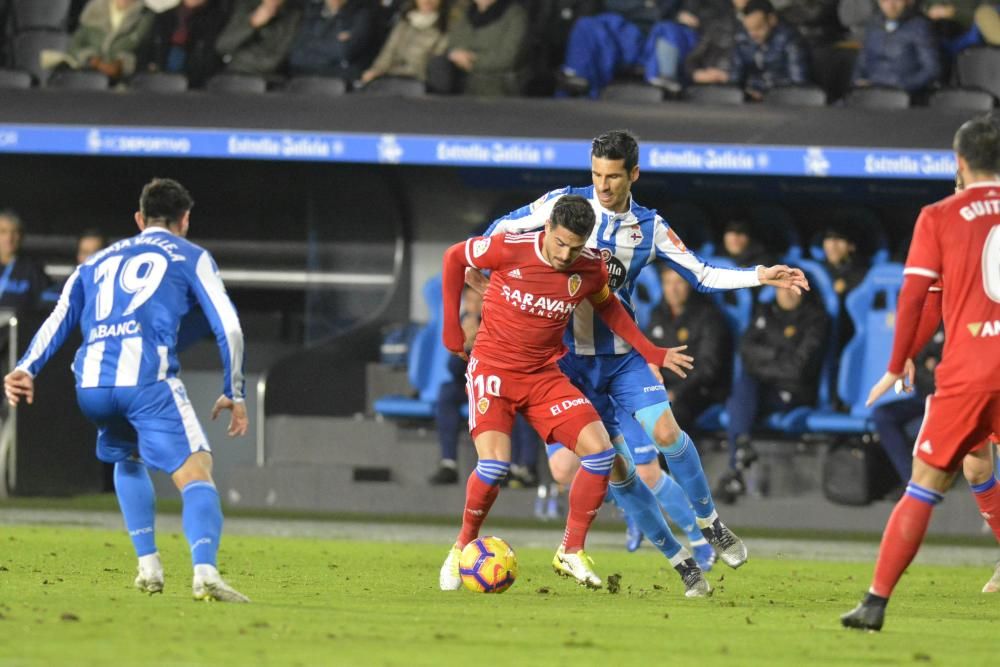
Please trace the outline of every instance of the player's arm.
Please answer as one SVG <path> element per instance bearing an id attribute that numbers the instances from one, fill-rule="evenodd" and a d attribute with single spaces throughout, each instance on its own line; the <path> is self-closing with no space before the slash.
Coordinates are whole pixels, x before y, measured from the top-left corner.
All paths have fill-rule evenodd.
<path id="1" fill-rule="evenodd" d="M 780 265 L 765 267 L 761 265 L 750 268 L 733 268 L 716 266 L 707 262 L 687 248 L 673 230 L 661 218 L 657 217 L 654 226 L 654 242 L 657 258 L 665 262 L 687 280 L 698 292 L 717 292 L 766 285 L 793 290 L 797 293 L 809 289 L 808 281 L 801 269 Z"/>
<path id="2" fill-rule="evenodd" d="M 503 258 L 503 235 L 482 237 L 474 237 L 453 245 L 444 253 L 442 268 L 443 316 L 442 338 L 446 348 L 458 356 L 466 357 L 464 349 L 465 337 L 460 318 L 462 293 L 467 268 L 477 270 L 498 268 Z"/>
<path id="3" fill-rule="evenodd" d="M 245 402 L 244 353 L 244 339 L 238 315 L 227 293 L 218 271 L 216 264 L 208 251 L 203 251 L 194 266 L 190 285 L 216 339 L 223 366 L 223 387 L 222 394 L 213 406 L 212 415 L 213 420 L 224 410 L 232 410 L 228 432 L 230 436 L 244 435 L 248 427 L 248 419 Z"/>
<path id="4" fill-rule="evenodd" d="M 632 317 L 605 283 L 602 289 L 588 297 L 595 311 L 604 321 L 613 332 L 621 337 L 643 356 L 647 363 L 668 369 L 683 378 L 686 374 L 683 369 L 692 369 L 693 358 L 682 353 L 688 346 L 681 346 L 674 348 L 663 348 L 655 345 L 639 329 Z"/>
<path id="5" fill-rule="evenodd" d="M 30 404 L 33 400 L 33 379 L 51 357 L 62 345 L 71 331 L 78 326 L 84 303 L 84 293 L 77 268 L 68 279 L 52 312 L 38 330 L 31 342 L 26 353 L 5 378 L 5 391 L 9 404 L 16 405 L 22 397 Z"/>

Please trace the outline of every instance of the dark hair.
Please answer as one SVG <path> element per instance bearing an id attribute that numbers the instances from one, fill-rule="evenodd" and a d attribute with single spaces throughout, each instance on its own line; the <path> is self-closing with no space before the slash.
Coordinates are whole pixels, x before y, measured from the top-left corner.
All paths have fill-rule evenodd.
<path id="1" fill-rule="evenodd" d="M 639 152 L 637 140 L 632 134 L 624 130 L 613 130 L 600 135 L 593 139 L 591 153 L 592 157 L 614 160 L 623 160 L 626 171 L 630 172 L 638 163 Z"/>
<path id="2" fill-rule="evenodd" d="M 748 16 L 756 12 L 762 12 L 767 16 L 775 14 L 775 9 L 770 0 L 749 0 L 743 10 L 743 16 Z"/>
<path id="3" fill-rule="evenodd" d="M 84 239 L 91 238 L 95 238 L 99 239 L 101 248 L 105 247 L 107 244 L 107 238 L 103 231 L 96 228 L 88 228 L 80 232 L 77 238 L 77 243 Z"/>
<path id="4" fill-rule="evenodd" d="M 959 128 L 954 137 L 954 151 L 967 162 L 970 170 L 979 172 L 1000 173 L 1000 124 L 985 116 L 981 116 L 965 123 Z"/>
<path id="5" fill-rule="evenodd" d="M 575 234 L 588 239 L 596 223 L 596 218 L 592 206 L 584 197 L 577 195 L 567 195 L 558 199 L 553 207 L 550 219 L 553 227 L 562 227 Z"/>
<path id="6" fill-rule="evenodd" d="M 165 178 L 155 178 L 143 187 L 140 199 L 140 210 L 147 223 L 159 221 L 169 224 L 178 223 L 193 206 L 194 202 L 190 194 L 181 184 L 174 180 Z"/>
<path id="7" fill-rule="evenodd" d="M 20 216 L 12 209 L 2 209 L 0 212 L 0 217 L 9 220 L 15 227 L 17 231 L 23 234 L 24 230 L 24 225 Z"/>

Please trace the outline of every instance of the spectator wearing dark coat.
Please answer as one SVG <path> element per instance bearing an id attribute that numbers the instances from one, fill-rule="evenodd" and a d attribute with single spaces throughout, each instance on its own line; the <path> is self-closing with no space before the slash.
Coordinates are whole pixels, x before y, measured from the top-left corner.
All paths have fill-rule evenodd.
<path id="1" fill-rule="evenodd" d="M 929 21 L 913 9 L 909 0 L 878 0 L 880 12 L 873 18 L 866 29 L 863 45 L 853 71 L 852 84 L 857 87 L 876 85 L 902 89 L 912 94 L 926 89 L 938 79 L 941 72 L 940 54 Z"/>
<path id="2" fill-rule="evenodd" d="M 746 268 L 760 265 L 769 266 L 774 263 L 771 254 L 759 240 L 753 237 L 750 223 L 742 218 L 732 218 L 725 224 L 722 242 L 722 251 L 721 256 L 733 262 L 737 267 Z"/>
<path id="3" fill-rule="evenodd" d="M 739 352 L 744 371 L 735 379 L 727 407 L 729 418 L 727 433 L 730 450 L 730 469 L 719 481 L 715 496 L 724 502 L 733 502 L 746 489 L 742 474 L 758 457 L 751 444 L 751 432 L 759 415 L 811 404 L 815 401 L 822 358 L 828 335 L 829 319 L 823 307 L 807 295 L 796 294 L 790 290 L 777 290 L 773 303 L 758 303 L 751 324 L 740 341 Z"/>
<path id="4" fill-rule="evenodd" d="M 698 416 L 713 404 L 723 402 L 729 393 L 733 351 L 729 328 L 723 315 L 713 301 L 697 293 L 693 294 L 690 283 L 672 269 L 665 269 L 660 273 L 664 301 L 653 310 L 646 332 L 650 339 L 661 347 L 689 346 L 686 352 L 697 360 L 695 366 L 684 379 L 671 372 L 662 372 L 672 410 L 679 423 L 692 429 Z"/>
<path id="5" fill-rule="evenodd" d="M 227 17 L 218 0 L 183 0 L 179 5 L 156 16 L 151 30 L 139 52 L 139 69 L 144 71 L 177 73 L 186 75 L 191 88 L 199 88 L 221 68 L 221 59 L 215 50 L 215 43 L 225 23 Z"/>
<path id="6" fill-rule="evenodd" d="M 373 15 L 365 0 L 309 0 L 289 54 L 289 68 L 292 75 L 312 75 L 338 77 L 352 83 L 360 77 L 367 56 L 371 49 L 371 43 Z"/>
<path id="7" fill-rule="evenodd" d="M 222 57 L 228 71 L 237 73 L 266 75 L 275 73 L 285 62 L 301 18 L 301 12 L 291 0 L 236 0 L 229 20 L 216 42 L 216 50 Z"/>
<path id="8" fill-rule="evenodd" d="M 699 31 L 699 41 L 684 62 L 684 69 L 688 79 L 699 84 L 716 84 L 728 82 L 731 68 L 731 58 L 735 43 L 735 34 L 742 27 L 739 18 L 747 0 L 700 0 L 694 15 L 695 21 L 687 23 Z"/>
<path id="9" fill-rule="evenodd" d="M 790 85 L 803 85 L 808 83 L 808 57 L 804 41 L 796 30 L 781 21 L 769 0 L 750 0 L 741 18 L 742 28 L 737 32 L 729 82 L 742 86 L 750 99 L 761 100 L 765 92 L 777 86 Z"/>

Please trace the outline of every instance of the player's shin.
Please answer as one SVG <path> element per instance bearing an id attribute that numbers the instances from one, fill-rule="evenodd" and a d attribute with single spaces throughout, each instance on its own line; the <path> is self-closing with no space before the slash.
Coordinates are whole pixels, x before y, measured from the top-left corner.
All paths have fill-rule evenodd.
<path id="1" fill-rule="evenodd" d="M 146 466 L 141 461 L 128 459 L 116 463 L 114 467 L 114 481 L 116 494 L 126 527 L 140 562 L 145 558 L 157 553 L 155 538 L 155 491 Z"/>
<path id="2" fill-rule="evenodd" d="M 480 529 L 487 515 L 499 492 L 499 485 L 509 472 L 510 463 L 506 461 L 485 459 L 480 459 L 475 470 L 470 474 L 466 489 L 466 498 L 461 531 L 456 541 L 458 547 L 461 548 L 478 537 Z"/>
<path id="3" fill-rule="evenodd" d="M 583 549 L 587 533 L 603 502 L 608 488 L 608 478 L 615 456 L 615 450 L 610 448 L 604 451 L 580 457 L 581 466 L 574 477 L 569 494 L 569 507 L 566 528 L 563 541 L 563 548 L 566 553 L 572 554 Z"/>
<path id="4" fill-rule="evenodd" d="M 992 530 L 996 538 L 1000 542 L 1000 487 L 997 483 L 995 477 L 991 476 L 985 483 L 970 486 L 981 514 Z"/>
<path id="5" fill-rule="evenodd" d="M 654 496 L 673 522 L 684 531 L 693 547 L 707 543 L 699 528 L 695 514 L 686 494 L 671 476 L 665 473 L 661 473 L 660 479 L 652 489 Z"/>
<path id="6" fill-rule="evenodd" d="M 223 517 L 218 493 L 213 483 L 208 481 L 200 480 L 188 483 L 182 490 L 182 499 L 183 503 L 182 516 L 183 530 L 191 548 L 192 561 L 197 572 L 198 566 L 205 565 L 210 566 L 214 569 L 217 565 L 217 557 L 223 522 Z"/>
<path id="7" fill-rule="evenodd" d="M 884 531 L 870 593 L 881 598 L 888 598 L 905 570 L 913 559 L 921 544 L 931 518 L 934 506 L 942 500 L 943 496 L 932 489 L 921 486 L 911 481 L 908 485 L 904 495 L 895 507 Z"/>
<path id="8" fill-rule="evenodd" d="M 688 553 L 684 550 L 671 533 L 653 493 L 638 477 L 633 466 L 624 481 L 610 482 L 611 490 L 617 503 L 636 522 L 643 533 L 670 561 L 672 565 L 676 565 L 689 557 Z"/>

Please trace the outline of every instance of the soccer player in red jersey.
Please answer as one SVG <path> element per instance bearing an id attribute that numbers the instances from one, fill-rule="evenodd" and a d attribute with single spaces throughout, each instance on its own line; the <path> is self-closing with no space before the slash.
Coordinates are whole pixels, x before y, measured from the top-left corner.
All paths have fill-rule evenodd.
<path id="1" fill-rule="evenodd" d="M 462 528 L 441 569 L 439 583 L 443 591 L 460 588 L 458 560 L 462 548 L 476 538 L 510 465 L 510 430 L 516 412 L 521 412 L 546 442 L 559 442 L 579 455 L 582 464 L 569 491 L 569 508 L 563 541 L 555 556 L 560 572 L 593 589 L 603 585 L 584 549 L 586 534 L 605 497 L 609 474 L 616 458 L 608 433 L 592 404 L 559 369 L 555 362 L 567 352 L 562 338 L 570 316 L 578 304 L 587 299 L 611 329 L 631 344 L 649 363 L 660 364 L 677 372 L 691 367 L 691 359 L 676 348 L 668 350 L 655 346 L 643 335 L 608 286 L 608 271 L 599 253 L 584 248 L 596 221 L 590 202 L 579 196 L 567 195 L 556 203 L 543 232 L 475 237 L 453 246 L 445 253 L 443 272 L 444 318 L 443 342 L 449 350 L 464 357 L 467 353 L 458 318 L 466 268 L 493 270 L 493 277 L 484 296 L 482 322 L 469 357 L 467 387 L 469 402 L 469 426 L 479 457 L 477 468 L 469 477 Z M 674 565 L 690 596 L 705 595 L 710 590 L 699 568 L 686 550 L 681 549 Z"/>
<path id="2" fill-rule="evenodd" d="M 954 145 L 962 191 L 923 209 L 918 218 L 904 272 L 904 283 L 898 300 L 897 327 L 888 371 L 869 393 L 870 404 L 903 377 L 905 360 L 914 356 L 917 330 L 930 286 L 939 279 L 943 284 L 942 309 L 947 334 L 941 362 L 936 371 L 936 392 L 928 398 L 924 421 L 916 440 L 912 478 L 886 525 L 870 591 L 856 608 L 840 618 L 845 627 L 873 630 L 881 629 L 889 596 L 923 540 L 934 506 L 942 499 L 964 457 L 993 432 L 1000 432 L 1000 128 L 984 117 L 966 122 L 955 135 Z M 989 490 L 1000 494 L 1000 486 Z"/>

